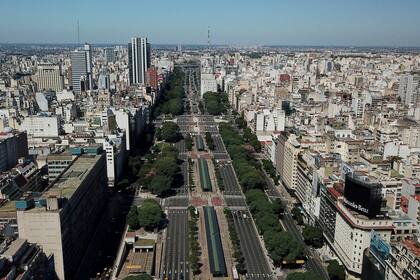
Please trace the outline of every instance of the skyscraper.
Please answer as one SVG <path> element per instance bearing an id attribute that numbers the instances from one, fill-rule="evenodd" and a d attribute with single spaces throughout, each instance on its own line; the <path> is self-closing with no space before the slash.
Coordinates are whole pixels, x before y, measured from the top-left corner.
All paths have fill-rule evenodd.
<path id="1" fill-rule="evenodd" d="M 105 56 L 107 63 L 111 63 L 112 62 L 113 64 L 116 60 L 115 49 L 113 48 L 106 48 L 105 51 Z"/>
<path id="2" fill-rule="evenodd" d="M 401 99 L 402 102 L 407 105 L 413 104 L 415 106 L 420 104 L 420 73 L 418 72 L 413 72 L 413 73 L 401 76 L 399 85 L 399 89 L 398 94 Z"/>
<path id="3" fill-rule="evenodd" d="M 72 78 L 72 85 L 74 93 L 80 93 L 85 90 L 93 88 L 92 75 L 92 67 L 91 48 L 89 44 L 85 44 L 84 48 L 81 50 L 76 50 L 71 53 Z"/>
<path id="4" fill-rule="evenodd" d="M 88 83 L 89 89 L 93 89 L 92 72 L 92 59 L 91 48 L 90 44 L 86 43 L 85 42 L 84 49 L 85 53 L 86 51 L 86 56 L 87 60 L 86 61 L 87 65 L 86 65 L 88 76 Z"/>
<path id="5" fill-rule="evenodd" d="M 131 42 L 128 44 L 129 68 L 129 80 L 130 84 L 144 84 L 146 81 L 146 74 L 147 70 L 151 63 L 151 54 L 150 45 L 147 41 L 147 38 L 131 38 Z"/>

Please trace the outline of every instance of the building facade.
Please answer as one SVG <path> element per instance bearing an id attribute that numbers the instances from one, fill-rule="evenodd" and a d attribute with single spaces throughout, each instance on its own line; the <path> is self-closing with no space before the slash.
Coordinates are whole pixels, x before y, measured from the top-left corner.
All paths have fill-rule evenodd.
<path id="1" fill-rule="evenodd" d="M 64 90 L 64 78 L 61 73 L 61 69 L 60 65 L 56 64 L 38 64 L 36 74 L 32 77 L 37 84 L 38 90 L 52 90 L 57 92 Z"/>
<path id="2" fill-rule="evenodd" d="M 29 200 L 19 204 L 22 207 L 17 207 L 17 214 L 19 237 L 26 239 L 30 242 L 39 244 L 47 254 L 53 254 L 55 270 L 59 279 L 75 279 L 78 268 L 90 243 L 105 204 L 106 177 L 105 154 L 98 155 L 83 155 L 76 159 L 72 164 L 41 198 L 35 203 Z"/>
<path id="3" fill-rule="evenodd" d="M 145 84 L 146 80 L 146 76 L 147 70 L 150 66 L 151 62 L 151 52 L 150 45 L 148 42 L 147 38 L 132 38 L 128 46 L 128 55 L 129 77 L 129 81 L 130 85 L 139 84 Z"/>

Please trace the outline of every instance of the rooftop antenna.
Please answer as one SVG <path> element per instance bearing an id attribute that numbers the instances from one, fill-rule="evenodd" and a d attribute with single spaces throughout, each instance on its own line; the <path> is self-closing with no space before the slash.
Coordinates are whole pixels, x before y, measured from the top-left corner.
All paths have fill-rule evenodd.
<path id="1" fill-rule="evenodd" d="M 79 19 L 77 19 L 77 41 L 78 47 L 80 44 L 80 32 L 79 23 Z"/>
<path id="2" fill-rule="evenodd" d="M 208 35 L 207 33 L 208 37 L 208 39 L 207 37 L 208 41 L 207 44 L 208 42 L 208 48 L 210 51 L 210 28 L 208 25 Z"/>

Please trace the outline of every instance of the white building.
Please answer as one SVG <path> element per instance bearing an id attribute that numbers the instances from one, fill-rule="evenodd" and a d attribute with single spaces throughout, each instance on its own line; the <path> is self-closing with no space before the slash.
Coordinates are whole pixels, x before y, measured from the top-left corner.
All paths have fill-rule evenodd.
<path id="1" fill-rule="evenodd" d="M 38 90 L 52 90 L 57 92 L 63 90 L 64 86 L 64 78 L 61 73 L 61 69 L 60 65 L 54 64 L 38 64 L 36 74 L 32 76 L 37 85 Z"/>
<path id="2" fill-rule="evenodd" d="M 217 92 L 217 82 L 214 75 L 211 73 L 201 73 L 201 83 L 200 81 L 201 86 L 201 90 L 200 91 L 202 97 L 206 92 Z"/>
<path id="3" fill-rule="evenodd" d="M 105 140 L 103 143 L 103 147 L 106 153 L 106 163 L 108 182 L 108 186 L 113 187 L 118 181 L 122 175 L 123 169 L 126 159 L 127 154 L 126 150 L 125 131 L 114 134 L 105 136 Z"/>
<path id="4" fill-rule="evenodd" d="M 36 137 L 58 137 L 60 133 L 60 118 L 57 116 L 27 116 L 23 121 L 20 130 L 26 130 L 29 136 Z"/>

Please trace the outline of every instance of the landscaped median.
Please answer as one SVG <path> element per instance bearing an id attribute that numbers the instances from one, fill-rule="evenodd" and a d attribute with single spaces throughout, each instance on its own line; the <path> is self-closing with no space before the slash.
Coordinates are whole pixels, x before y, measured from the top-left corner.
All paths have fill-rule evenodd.
<path id="1" fill-rule="evenodd" d="M 198 241 L 198 219 L 199 219 L 197 210 L 192 206 L 188 207 L 189 213 L 188 228 L 189 252 L 189 257 L 190 267 L 194 275 L 200 274 L 201 270 L 200 269 L 201 265 L 200 261 L 201 251 L 200 245 Z"/>

